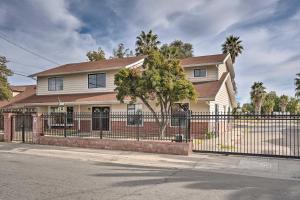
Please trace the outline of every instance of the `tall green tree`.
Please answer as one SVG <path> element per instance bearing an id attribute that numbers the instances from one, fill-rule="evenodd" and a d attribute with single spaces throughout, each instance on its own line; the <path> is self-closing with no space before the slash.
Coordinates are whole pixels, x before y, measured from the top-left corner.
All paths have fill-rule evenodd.
<path id="1" fill-rule="evenodd" d="M 232 60 L 233 63 L 235 63 L 237 57 L 241 54 L 244 49 L 242 45 L 242 40 L 241 42 L 240 37 L 235 36 L 231 35 L 230 36 L 226 38 L 226 40 L 222 45 L 222 50 L 224 54 L 230 53 Z"/>
<path id="2" fill-rule="evenodd" d="M 265 87 L 264 87 L 262 82 L 253 82 L 255 83 L 251 86 L 251 90 L 250 94 L 252 102 L 254 106 L 254 112 L 259 114 L 260 112 L 261 114 L 261 109 L 263 102 L 264 99 L 266 94 Z"/>
<path id="3" fill-rule="evenodd" d="M 106 58 L 105 59 L 105 54 L 104 50 L 100 49 L 102 48 L 100 46 L 97 51 L 91 51 L 87 52 L 86 56 L 88 57 L 89 61 L 96 61 L 105 60 Z"/>
<path id="4" fill-rule="evenodd" d="M 167 126 L 169 122 L 168 115 L 171 111 L 171 107 L 177 102 L 185 100 L 196 100 L 196 93 L 192 83 L 187 79 L 179 60 L 175 59 L 166 59 L 159 51 L 152 51 L 147 58 L 145 58 L 142 68 L 125 68 L 120 70 L 115 76 L 115 80 L 114 82 L 116 86 L 115 90 L 117 93 L 117 99 L 124 103 L 125 97 L 130 97 L 132 102 L 136 102 L 138 99 L 143 102 L 146 107 L 151 111 L 157 123 L 159 124 L 161 136 L 163 137 Z M 161 114 L 157 114 L 156 110 L 159 110 Z"/>
<path id="5" fill-rule="evenodd" d="M 295 88 L 296 91 L 295 96 L 298 98 L 300 98 L 300 73 L 298 73 L 296 79 L 295 77 L 295 82 L 296 90 Z"/>
<path id="6" fill-rule="evenodd" d="M 291 113 L 291 114 L 295 114 L 300 112 L 300 101 L 298 99 L 294 98 L 290 98 L 290 99 L 287 106 L 287 111 Z"/>
<path id="7" fill-rule="evenodd" d="M 271 114 L 274 110 L 276 96 L 274 96 L 274 93 L 270 92 L 271 93 L 266 94 L 262 107 L 263 112 L 267 114 Z"/>
<path id="8" fill-rule="evenodd" d="M 280 96 L 280 106 L 281 112 L 286 112 L 286 108 L 288 104 L 289 100 L 288 96 L 284 95 Z"/>
<path id="9" fill-rule="evenodd" d="M 245 113 L 252 113 L 254 110 L 254 108 L 252 104 L 250 103 L 244 103 L 242 107 L 242 112 Z"/>
<path id="10" fill-rule="evenodd" d="M 116 49 L 113 49 L 113 57 L 116 58 L 120 58 L 129 57 L 133 56 L 132 50 L 131 52 L 127 47 L 126 49 L 123 43 L 121 43 L 119 44 L 118 45 Z"/>
<path id="11" fill-rule="evenodd" d="M 194 56 L 193 55 L 193 48 L 192 44 L 188 43 L 185 43 L 180 40 L 176 40 L 169 44 L 170 45 L 166 44 L 162 45 L 161 49 L 160 50 L 164 56 L 172 58 L 172 57 L 175 58 L 181 59 Z"/>
<path id="12" fill-rule="evenodd" d="M 8 62 L 5 56 L 0 56 L 0 100 L 8 100 L 12 96 L 11 92 L 7 78 L 9 76 L 13 75 L 12 71 L 9 69 L 7 67 L 6 63 Z"/>
<path id="13" fill-rule="evenodd" d="M 136 55 L 146 55 L 150 53 L 150 52 L 154 50 L 158 50 L 158 46 L 160 43 L 159 39 L 158 41 L 158 36 L 151 31 L 153 30 L 151 30 L 147 33 L 146 33 L 143 31 L 142 30 L 140 34 L 136 39 L 136 47 L 135 52 L 136 50 Z"/>

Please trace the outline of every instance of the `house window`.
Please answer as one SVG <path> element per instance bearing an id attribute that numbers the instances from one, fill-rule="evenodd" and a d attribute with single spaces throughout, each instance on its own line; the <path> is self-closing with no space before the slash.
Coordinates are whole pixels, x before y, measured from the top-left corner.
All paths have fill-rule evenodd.
<path id="1" fill-rule="evenodd" d="M 207 76 L 207 72 L 206 69 L 194 69 L 194 77 L 206 77 Z"/>
<path id="2" fill-rule="evenodd" d="M 63 90 L 63 78 L 61 77 L 51 77 L 53 78 L 48 78 L 48 91 L 58 91 Z"/>
<path id="3" fill-rule="evenodd" d="M 219 105 L 217 104 L 215 104 L 215 114 L 218 114 L 219 112 Z"/>
<path id="4" fill-rule="evenodd" d="M 105 88 L 106 86 L 106 73 L 98 73 L 96 74 L 89 74 L 88 77 L 88 88 Z"/>
<path id="5" fill-rule="evenodd" d="M 65 113 L 63 111 L 63 107 L 50 107 L 50 114 L 51 116 L 50 121 L 50 125 L 53 126 L 64 126 L 65 122 Z"/>
<path id="6" fill-rule="evenodd" d="M 128 104 L 127 107 L 127 125 L 142 125 L 143 123 L 142 108 L 142 104 Z"/>
<path id="7" fill-rule="evenodd" d="M 67 110 L 67 117 L 66 121 L 67 119 L 67 124 L 73 124 L 73 115 L 74 111 L 73 107 L 69 107 L 68 105 Z"/>
<path id="8" fill-rule="evenodd" d="M 189 104 L 187 103 L 177 103 L 173 105 L 171 109 L 171 126 L 185 126 L 186 124 L 186 115 L 189 109 Z"/>

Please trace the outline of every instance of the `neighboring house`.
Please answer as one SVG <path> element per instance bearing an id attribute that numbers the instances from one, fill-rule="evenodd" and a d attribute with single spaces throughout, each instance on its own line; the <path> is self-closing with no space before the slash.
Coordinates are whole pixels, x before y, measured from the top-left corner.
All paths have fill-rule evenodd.
<path id="1" fill-rule="evenodd" d="M 121 58 L 92 62 L 74 63 L 64 65 L 31 75 L 37 78 L 37 86 L 23 86 L 19 88 L 21 93 L 17 95 L 9 102 L 5 104 L 4 109 L 15 108 L 33 108 L 39 113 L 46 113 L 65 112 L 70 114 L 77 112 L 92 113 L 101 111 L 108 112 L 128 112 L 140 110 L 143 111 L 149 111 L 144 105 L 138 102 L 134 105 L 130 105 L 128 100 L 121 104 L 116 98 L 114 79 L 114 75 L 122 68 L 139 67 L 143 64 L 144 58 L 144 56 Z M 187 101 L 181 102 L 181 108 L 195 112 L 227 112 L 232 110 L 236 105 L 235 93 L 234 70 L 230 55 L 219 54 L 204 56 L 192 57 L 180 60 L 189 80 L 193 83 L 198 94 L 197 102 L 191 102 Z M 15 92 L 20 91 L 16 88 Z"/>

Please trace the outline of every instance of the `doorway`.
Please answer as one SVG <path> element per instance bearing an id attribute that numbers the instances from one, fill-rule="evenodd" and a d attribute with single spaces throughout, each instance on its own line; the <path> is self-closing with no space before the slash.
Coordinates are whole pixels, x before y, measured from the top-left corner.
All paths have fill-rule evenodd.
<path id="1" fill-rule="evenodd" d="M 96 131 L 98 130 L 109 131 L 109 119 L 110 107 L 92 107 L 92 130 Z"/>

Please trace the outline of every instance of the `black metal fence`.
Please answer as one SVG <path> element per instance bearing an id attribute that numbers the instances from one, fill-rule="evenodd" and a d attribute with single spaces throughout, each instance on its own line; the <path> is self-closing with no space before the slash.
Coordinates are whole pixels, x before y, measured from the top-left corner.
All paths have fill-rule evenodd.
<path id="1" fill-rule="evenodd" d="M 221 113 L 217 114 L 207 113 L 198 113 L 191 116 L 191 136 L 193 139 L 193 147 L 194 151 L 223 153 L 234 154 L 261 155 L 266 156 L 274 156 L 291 157 L 300 158 L 300 115 L 288 115 L 284 114 L 274 115 L 246 114 L 231 114 Z"/>
<path id="2" fill-rule="evenodd" d="M 43 135 L 50 136 L 73 137 L 100 138 L 120 139 L 139 140 L 153 140 L 176 141 L 189 141 L 189 132 L 188 113 L 176 113 L 163 116 L 158 113 L 156 115 L 160 122 L 163 120 L 167 121 L 164 131 L 159 122 L 158 123 L 154 114 L 145 112 L 141 113 L 113 112 L 108 113 L 102 112 L 97 113 L 46 113 L 42 115 L 43 129 Z"/>
<path id="3" fill-rule="evenodd" d="M 192 141 L 194 151 L 235 154 L 259 155 L 293 157 L 300 158 L 300 115 L 288 115 L 284 114 L 276 115 L 233 114 L 223 113 L 208 113 L 186 112 L 173 113 L 164 117 L 157 113 L 159 121 L 166 120 L 167 124 L 164 132 L 152 113 L 132 113 L 112 112 L 110 113 L 75 113 L 71 114 L 63 113 L 42 114 L 43 134 L 49 136 L 74 137 L 101 138 L 137 140 L 157 140 L 185 142 Z"/>
<path id="4" fill-rule="evenodd" d="M 1 112 L 0 114 L 0 132 L 3 132 L 4 130 L 4 116 Z"/>
<path id="5" fill-rule="evenodd" d="M 33 141 L 33 118 L 31 114 L 29 113 L 19 113 L 21 114 L 16 114 L 12 115 L 11 121 L 12 123 L 12 128 L 11 132 L 12 136 L 12 141 L 21 142 L 32 143 Z"/>

